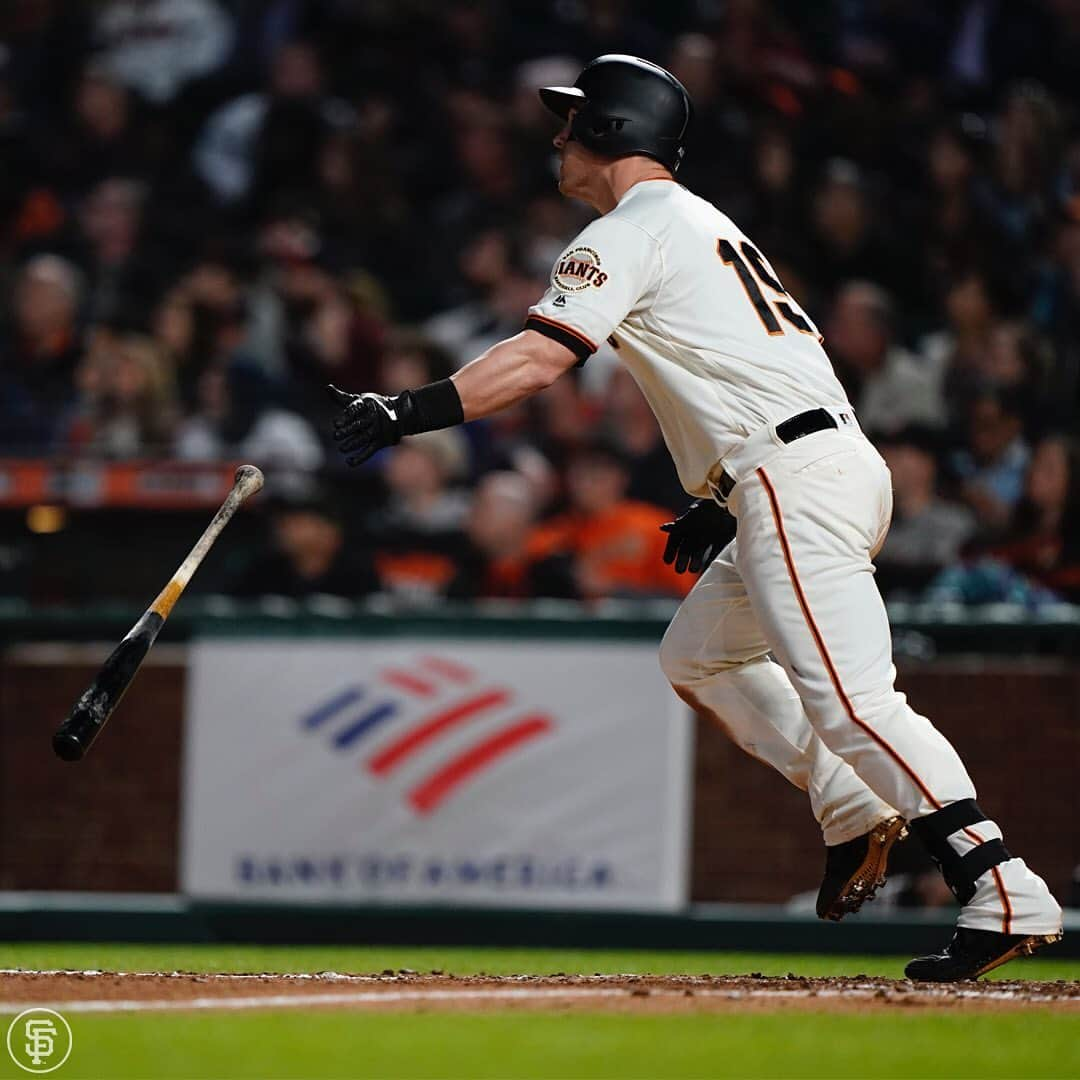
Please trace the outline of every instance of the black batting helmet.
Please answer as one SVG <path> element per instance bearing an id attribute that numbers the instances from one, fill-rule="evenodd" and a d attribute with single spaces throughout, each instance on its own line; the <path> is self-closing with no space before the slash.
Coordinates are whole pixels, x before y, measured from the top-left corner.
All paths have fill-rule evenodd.
<path id="1" fill-rule="evenodd" d="M 650 62 L 629 55 L 607 54 L 592 60 L 581 72 L 573 87 L 546 87 L 538 89 L 541 100 L 553 112 L 565 120 L 572 108 L 576 110 L 571 126 L 571 136 L 592 152 L 612 158 L 636 154 L 650 156 L 675 172 L 684 155 L 684 139 L 692 111 L 689 95 L 681 83 L 666 70 Z"/>

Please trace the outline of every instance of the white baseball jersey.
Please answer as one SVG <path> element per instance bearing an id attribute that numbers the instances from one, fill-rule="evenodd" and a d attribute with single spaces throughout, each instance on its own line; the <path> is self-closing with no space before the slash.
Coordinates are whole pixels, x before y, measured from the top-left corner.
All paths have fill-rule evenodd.
<path id="1" fill-rule="evenodd" d="M 558 258 L 547 293 L 529 312 L 526 326 L 568 345 L 583 360 L 608 338 L 653 408 L 685 489 L 693 495 L 708 495 L 706 478 L 713 465 L 755 430 L 819 406 L 847 406 L 847 397 L 834 373 L 815 325 L 783 288 L 768 262 L 731 220 L 711 204 L 669 179 L 632 185 L 613 210 L 589 224 Z"/>
<path id="2" fill-rule="evenodd" d="M 774 446 L 760 461 L 752 460 L 725 500 L 737 522 L 736 537 L 707 569 L 680 608 L 661 646 L 661 663 L 677 693 L 701 714 L 712 717 L 742 746 L 808 793 L 827 844 L 850 841 L 892 818 L 929 818 L 952 803 L 978 814 L 972 782 L 949 742 L 895 690 L 888 619 L 873 578 L 871 560 L 888 527 L 893 499 L 888 468 L 855 424 Z M 813 324 L 786 292 L 765 258 L 723 213 L 675 183 L 660 181 L 631 186 L 613 210 L 588 226 L 557 261 L 546 296 L 531 310 L 525 325 L 567 345 L 583 360 L 607 337 L 650 401 L 687 491 L 706 496 L 708 472 L 720 461 L 768 426 L 812 408 L 850 409 Z M 985 865 L 961 911 L 959 926 L 1008 934 L 1055 935 L 1061 928 L 1061 910 L 1042 880 L 1003 848 L 987 847 Z M 999 826 L 985 819 L 955 832 L 946 840 L 959 859 L 1002 836 Z"/>

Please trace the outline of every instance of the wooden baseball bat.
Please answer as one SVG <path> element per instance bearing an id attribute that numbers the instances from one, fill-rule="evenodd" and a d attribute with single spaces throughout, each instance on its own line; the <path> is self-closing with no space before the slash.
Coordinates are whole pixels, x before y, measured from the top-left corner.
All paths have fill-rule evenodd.
<path id="1" fill-rule="evenodd" d="M 234 486 L 204 532 L 164 589 L 110 655 L 90 686 L 80 697 L 69 715 L 52 736 L 52 747 L 57 756 L 66 761 L 78 761 L 85 755 L 123 696 L 184 589 L 222 531 L 244 501 L 263 487 L 263 473 L 252 465 L 241 465 L 236 472 Z"/>

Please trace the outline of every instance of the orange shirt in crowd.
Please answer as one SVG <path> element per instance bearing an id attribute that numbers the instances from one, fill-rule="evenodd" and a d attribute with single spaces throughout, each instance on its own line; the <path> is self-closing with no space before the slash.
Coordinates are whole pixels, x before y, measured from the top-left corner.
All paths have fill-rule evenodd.
<path id="1" fill-rule="evenodd" d="M 574 557 L 580 588 L 589 597 L 627 593 L 683 597 L 695 583 L 695 575 L 675 573 L 674 568 L 663 563 L 662 556 L 668 538 L 658 527 L 670 519 L 670 513 L 649 504 L 626 500 L 604 511 L 586 515 L 568 512 L 538 526 L 529 541 L 528 554 L 536 560 L 559 554 L 568 554 Z"/>
<path id="2" fill-rule="evenodd" d="M 455 574 L 455 563 L 451 556 L 435 551 L 418 551 L 393 552 L 377 551 L 374 558 L 376 572 L 382 588 L 392 594 L 435 597 L 443 593 Z"/>

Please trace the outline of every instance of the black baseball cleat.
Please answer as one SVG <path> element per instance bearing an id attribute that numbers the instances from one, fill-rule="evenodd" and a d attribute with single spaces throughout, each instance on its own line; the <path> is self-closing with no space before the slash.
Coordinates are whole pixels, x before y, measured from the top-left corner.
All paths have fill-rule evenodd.
<path id="1" fill-rule="evenodd" d="M 894 817 L 879 823 L 869 832 L 848 842 L 827 847 L 825 873 L 818 895 L 816 909 L 819 918 L 834 921 L 859 910 L 863 903 L 873 898 L 876 891 L 886 880 L 889 854 L 895 843 L 908 835 L 906 823 L 901 817 Z"/>
<path id="2" fill-rule="evenodd" d="M 1060 940 L 1063 933 L 1044 935 L 1015 935 L 960 927 L 942 953 L 913 959 L 905 968 L 906 977 L 915 981 L 953 982 L 974 979 L 1015 958 L 1030 955 L 1042 947 Z"/>

